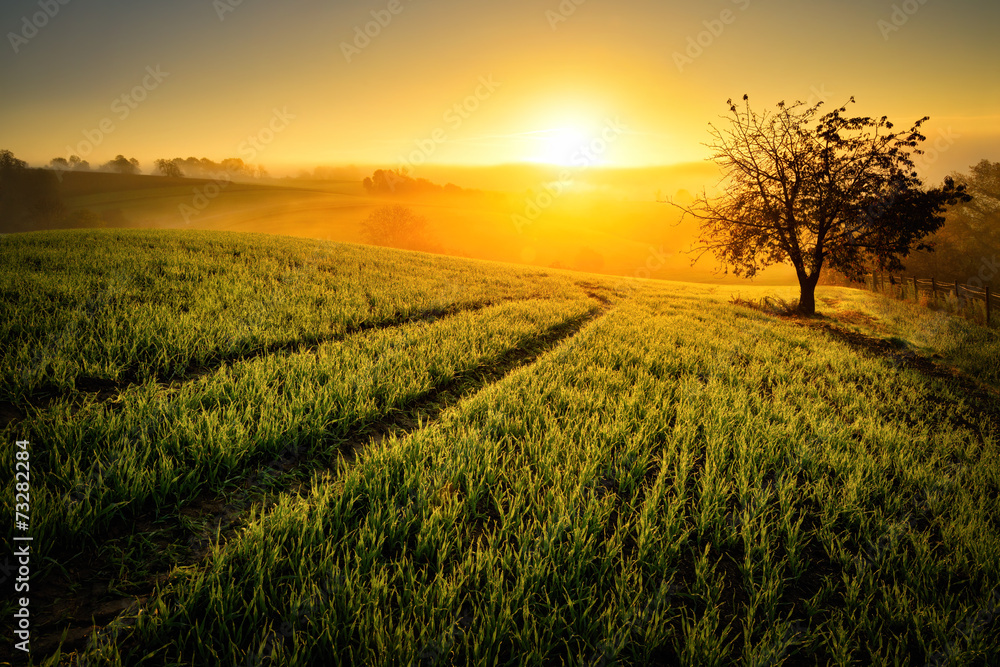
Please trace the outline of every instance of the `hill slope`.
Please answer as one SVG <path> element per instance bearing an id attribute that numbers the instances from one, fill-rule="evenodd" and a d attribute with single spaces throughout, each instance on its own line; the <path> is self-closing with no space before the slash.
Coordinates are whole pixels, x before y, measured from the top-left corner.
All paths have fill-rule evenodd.
<path id="1" fill-rule="evenodd" d="M 959 321 L 946 333 L 929 333 L 936 316 L 842 288 L 819 289 L 830 310 L 819 320 L 784 318 L 730 303 L 732 288 L 619 279 L 300 239 L 202 232 L 86 231 L 6 236 L 0 267 L 4 439 L 30 441 L 33 651 L 36 662 L 51 654 L 67 626 L 64 653 L 85 652 L 97 664 L 325 664 L 334 655 L 347 664 L 648 664 L 987 663 L 998 654 L 1000 507 L 995 378 L 979 372 L 996 354 L 996 337 Z M 978 358 L 941 345 L 964 337 L 983 341 Z M 3 465 L 13 471 L 17 448 L 4 448 Z M 965 369 L 962 374 L 932 360 L 934 354 Z M 3 504 L 4 520 L 13 525 L 13 504 Z"/>
<path id="2" fill-rule="evenodd" d="M 558 197 L 551 197 L 545 187 L 555 175 L 543 169 L 522 174 L 518 182 L 526 188 L 490 192 L 369 194 L 359 181 L 311 181 L 294 179 L 228 182 L 203 179 L 87 172 L 59 172 L 61 196 L 74 215 L 89 211 L 90 226 L 129 228 L 254 232 L 354 243 L 365 241 L 361 222 L 380 206 L 403 205 L 427 221 L 426 237 L 418 247 L 450 255 L 599 272 L 606 274 L 736 284 L 741 280 L 721 273 L 710 256 L 692 266 L 693 254 L 687 253 L 698 232 L 692 220 L 679 224 L 677 210 L 654 201 L 653 189 L 625 186 L 638 176 L 630 170 L 601 170 L 613 186 L 599 189 L 586 179 L 568 188 L 560 184 Z M 795 284 L 794 272 L 786 266 L 768 268 L 754 279 L 759 285 Z M 691 180 L 669 171 L 654 172 L 661 185 Z"/>

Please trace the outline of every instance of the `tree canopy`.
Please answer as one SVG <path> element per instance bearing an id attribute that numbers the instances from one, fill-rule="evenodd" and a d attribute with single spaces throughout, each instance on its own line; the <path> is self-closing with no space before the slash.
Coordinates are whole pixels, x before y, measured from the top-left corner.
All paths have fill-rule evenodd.
<path id="1" fill-rule="evenodd" d="M 20 231 L 47 228 L 56 224 L 64 217 L 66 210 L 58 190 L 58 182 L 56 176 L 49 170 L 29 168 L 26 162 L 16 158 L 10 150 L 0 150 L 0 229 L 7 231 Z"/>
<path id="2" fill-rule="evenodd" d="M 1000 265 L 1000 163 L 983 159 L 972 167 L 968 173 L 952 173 L 955 182 L 962 184 L 973 198 L 971 202 L 961 202 L 947 212 L 945 225 L 929 237 L 926 244 L 933 246 L 935 252 L 916 252 L 906 262 L 906 274 L 918 277 L 934 277 L 944 281 L 958 281 L 975 285 L 996 287 Z"/>
<path id="3" fill-rule="evenodd" d="M 705 191 L 689 206 L 674 205 L 700 221 L 701 234 L 698 258 L 710 250 L 734 274 L 749 277 L 772 264 L 789 263 L 794 267 L 800 286 L 799 311 L 807 315 L 815 312 L 814 290 L 824 265 L 855 277 L 872 267 L 884 270 L 902 269 L 901 259 L 914 248 L 928 247 L 919 241 L 942 226 L 946 207 L 972 199 L 949 177 L 940 188 L 924 189 L 911 158 L 922 153 L 918 145 L 926 138 L 919 132 L 926 116 L 905 131 L 894 131 L 889 119 L 847 116 L 848 103 L 820 117 L 821 102 L 814 105 L 777 103 L 777 111 L 754 112 L 745 94 L 742 109 L 728 99 L 730 127 L 723 129 L 710 125 L 712 158 L 725 174 L 723 193 L 710 199 Z"/>
<path id="4" fill-rule="evenodd" d="M 179 178 L 183 177 L 183 174 L 178 164 L 178 160 L 158 159 L 154 161 L 156 168 L 163 176 Z"/>
<path id="5" fill-rule="evenodd" d="M 477 191 L 467 190 L 451 183 L 441 186 L 423 178 L 412 178 L 407 174 L 405 169 L 389 170 L 378 169 L 374 171 L 372 177 L 366 177 L 361 183 L 368 194 L 386 196 L 393 195 L 446 194 L 482 194 Z"/>
<path id="6" fill-rule="evenodd" d="M 141 170 L 137 158 L 126 158 L 120 154 L 112 160 L 103 165 L 102 169 L 123 174 L 138 174 Z"/>

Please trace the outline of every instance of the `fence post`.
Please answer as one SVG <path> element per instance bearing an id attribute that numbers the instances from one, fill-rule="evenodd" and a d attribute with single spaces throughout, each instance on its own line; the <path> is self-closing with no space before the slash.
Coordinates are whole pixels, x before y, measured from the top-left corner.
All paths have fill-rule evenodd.
<path id="1" fill-rule="evenodd" d="M 919 302 L 919 291 L 917 279 L 918 278 L 914 277 L 913 278 L 914 298 L 915 302 Z"/>
<path id="2" fill-rule="evenodd" d="M 932 291 L 932 299 L 931 297 L 932 302 L 936 300 L 936 280 L 933 276 L 931 279 Z"/>
<path id="3" fill-rule="evenodd" d="M 990 305 L 991 297 L 991 291 L 989 286 L 986 286 L 985 290 L 986 312 L 986 326 L 989 327 L 990 326 L 991 304 Z"/>
<path id="4" fill-rule="evenodd" d="M 960 298 L 960 293 L 959 282 L 956 278 L 955 285 L 955 294 L 956 298 Z"/>

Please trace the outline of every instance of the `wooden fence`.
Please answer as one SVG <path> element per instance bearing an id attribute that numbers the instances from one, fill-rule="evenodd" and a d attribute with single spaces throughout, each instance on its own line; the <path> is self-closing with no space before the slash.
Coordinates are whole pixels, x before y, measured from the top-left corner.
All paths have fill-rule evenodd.
<path id="1" fill-rule="evenodd" d="M 977 301 L 983 301 L 985 305 L 985 321 L 987 326 L 991 326 L 992 301 L 996 299 L 996 294 L 992 293 L 989 286 L 981 288 L 957 282 L 945 282 L 930 278 L 926 279 L 895 276 L 888 274 L 865 274 L 865 286 L 873 291 L 889 294 L 898 298 L 919 301 L 921 293 L 929 295 L 932 301 L 939 297 L 953 295 L 956 299 L 963 313 L 968 317 L 969 311 L 968 305 Z"/>

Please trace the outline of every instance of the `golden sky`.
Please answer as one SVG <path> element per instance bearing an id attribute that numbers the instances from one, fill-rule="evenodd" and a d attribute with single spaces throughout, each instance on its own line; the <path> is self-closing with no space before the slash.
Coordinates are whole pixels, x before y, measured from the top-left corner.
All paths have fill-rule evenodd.
<path id="1" fill-rule="evenodd" d="M 5 43 L 0 54 L 0 145 L 36 166 L 76 152 L 96 165 L 120 153 L 138 158 L 147 174 L 157 157 L 240 157 L 278 174 L 303 166 L 352 164 L 408 167 L 418 177 L 423 166 L 546 162 L 594 166 L 667 165 L 706 159 L 707 124 L 726 112 L 725 99 L 749 94 L 757 108 L 797 99 L 840 104 L 855 95 L 857 114 L 888 117 L 900 126 L 931 115 L 926 134 L 940 150 L 924 167 L 934 178 L 986 158 L 1000 161 L 1000 4 L 994 0 L 908 0 L 904 2 L 848 0 L 719 0 L 683 3 L 669 0 L 371 0 L 366 2 L 231 0 L 130 1 L 6 0 L 0 10 Z"/>

